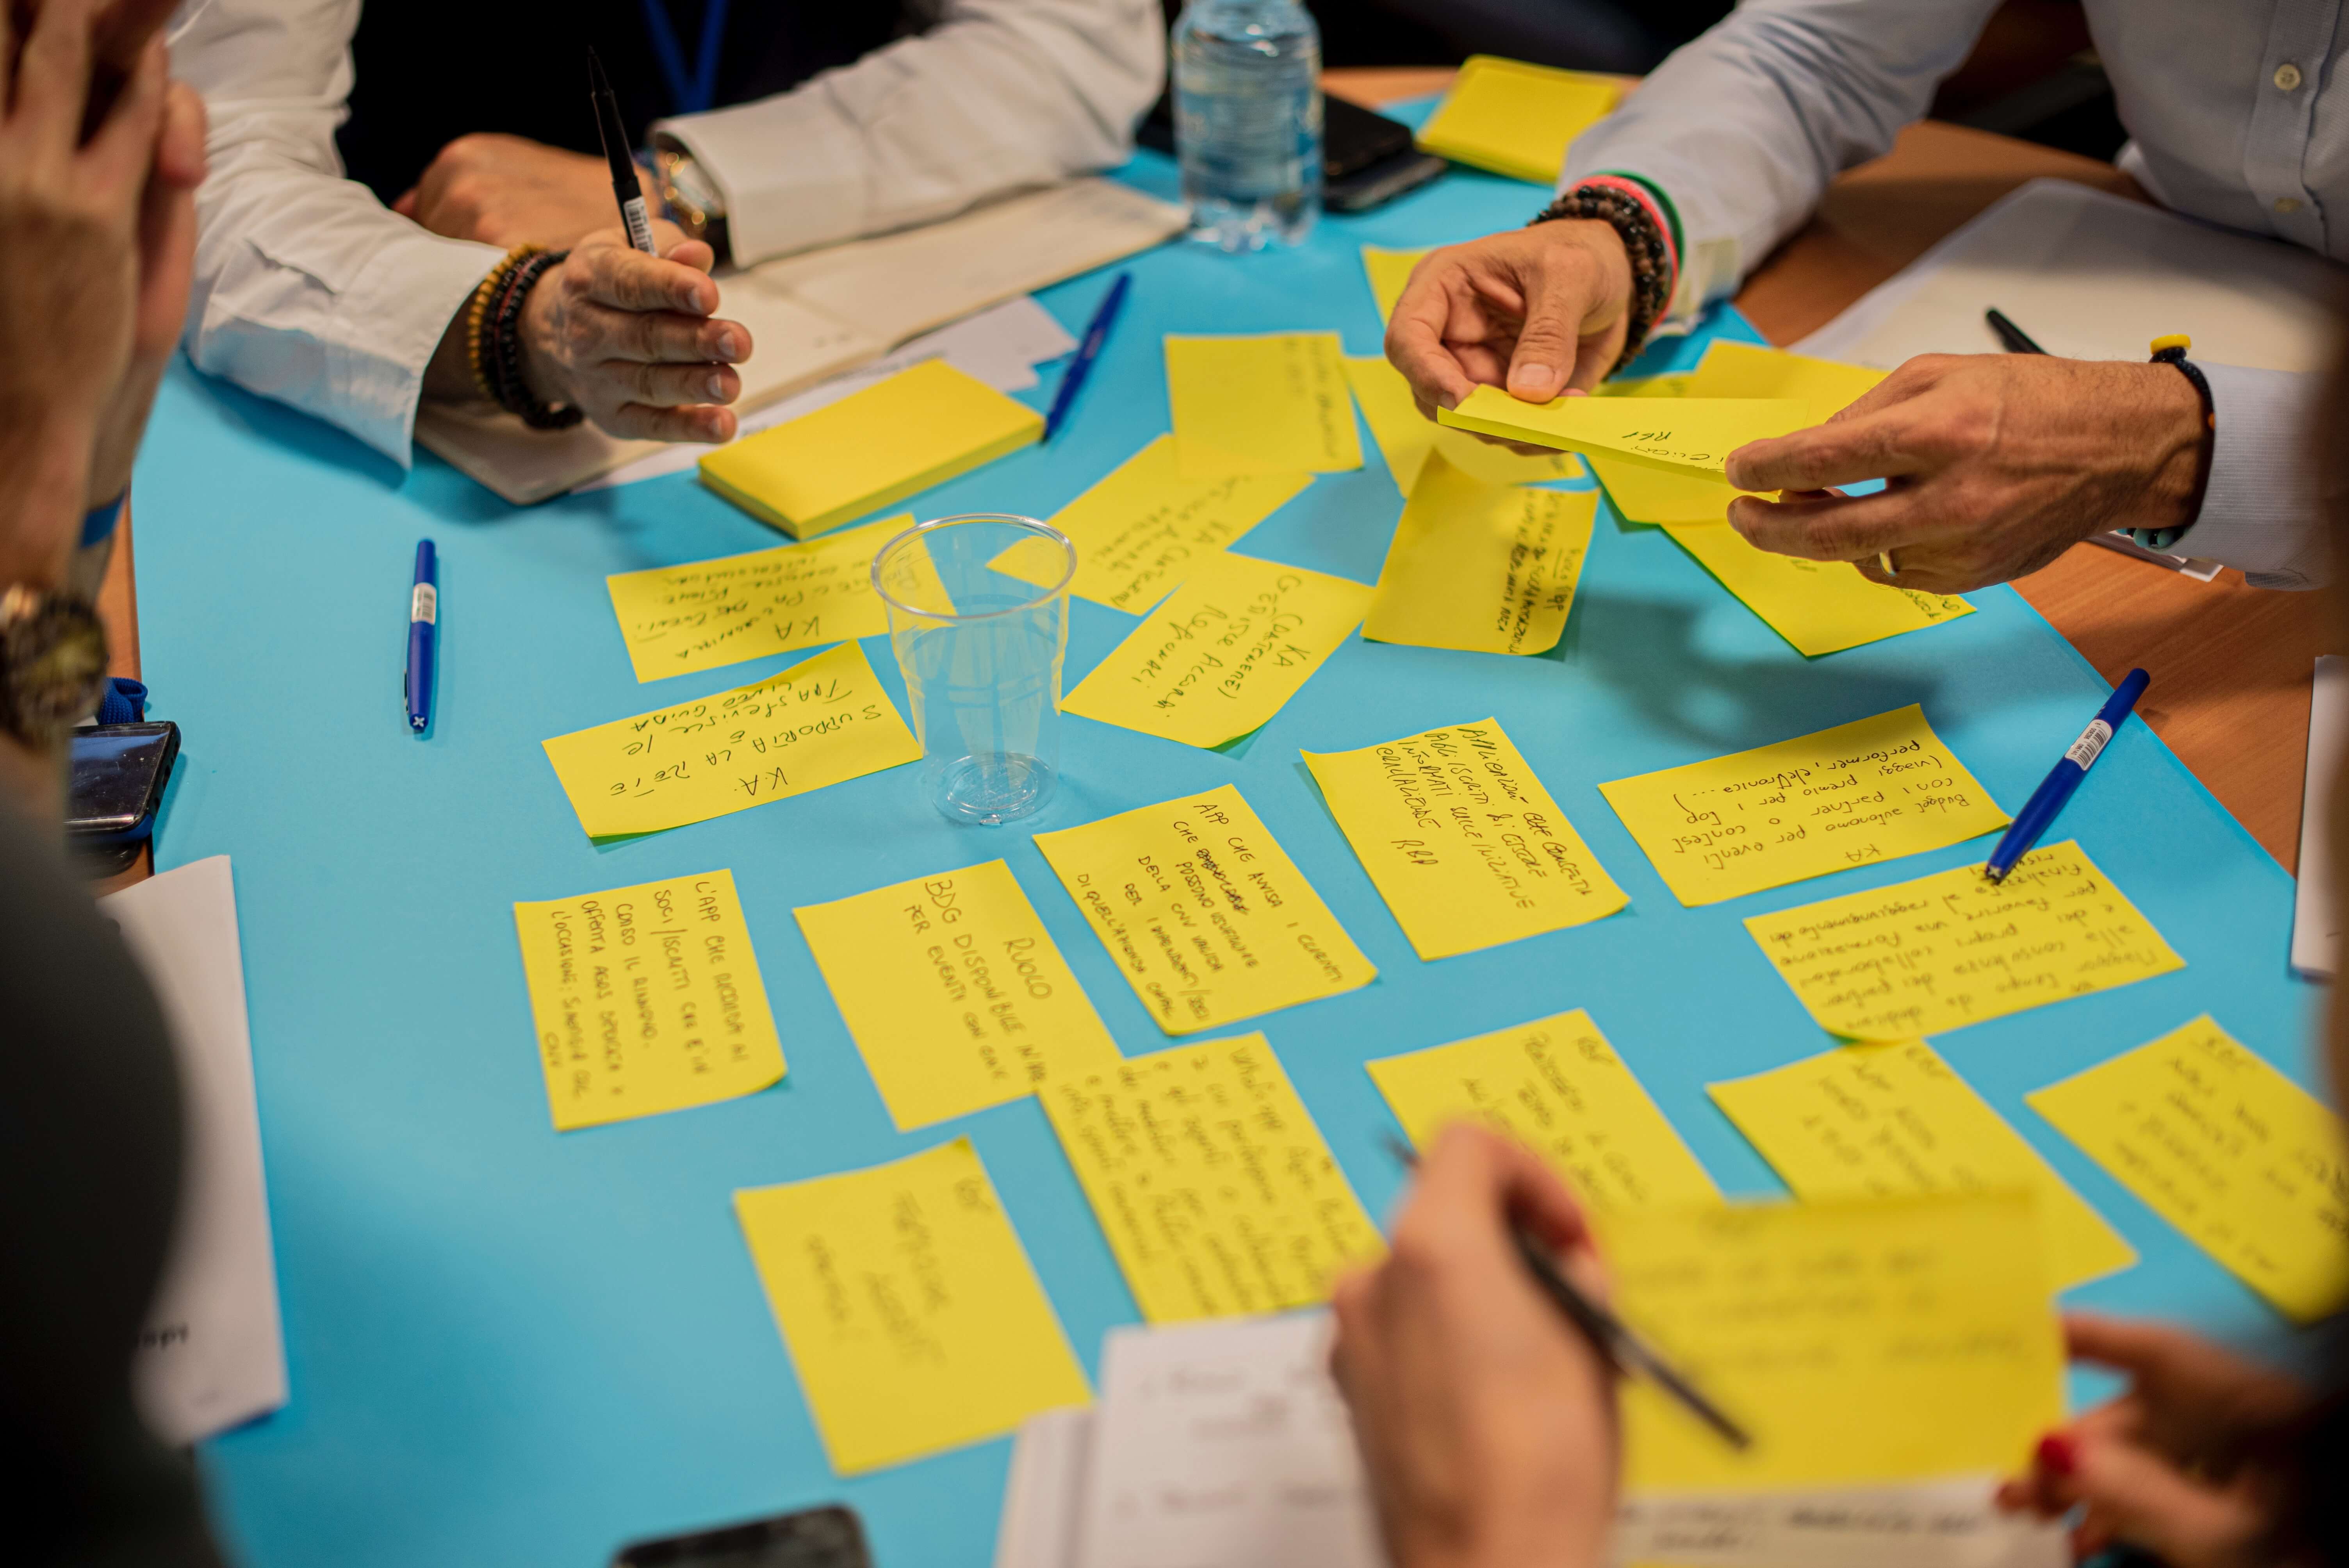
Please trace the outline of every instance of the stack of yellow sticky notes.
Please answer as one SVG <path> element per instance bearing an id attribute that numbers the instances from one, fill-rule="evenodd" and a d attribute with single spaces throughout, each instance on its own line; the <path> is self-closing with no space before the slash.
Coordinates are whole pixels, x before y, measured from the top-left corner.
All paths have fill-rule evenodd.
<path id="1" fill-rule="evenodd" d="M 1568 146 L 1576 137 L 1615 108 L 1626 85 L 1620 77 L 1547 67 L 1490 56 L 1472 56 L 1464 63 L 1449 91 L 1416 138 L 1424 151 L 1514 178 L 1549 186 L 1558 179 Z"/>
<path id="2" fill-rule="evenodd" d="M 700 459 L 702 483 L 767 522 L 797 538 L 806 539 L 959 475 L 1041 438 L 1042 416 L 940 360 L 928 360 L 812 413 L 731 444 Z"/>

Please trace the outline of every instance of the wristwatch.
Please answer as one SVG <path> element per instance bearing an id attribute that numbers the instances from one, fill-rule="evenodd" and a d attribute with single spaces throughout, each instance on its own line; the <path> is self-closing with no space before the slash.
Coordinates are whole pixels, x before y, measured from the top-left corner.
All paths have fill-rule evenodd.
<path id="1" fill-rule="evenodd" d="M 0 731 L 36 751 L 51 751 L 78 720 L 96 711 L 107 687 L 109 658 L 105 630 L 88 602 L 72 594 L 32 588 L 20 583 L 0 591 Z"/>
<path id="2" fill-rule="evenodd" d="M 656 133 L 654 155 L 657 189 L 667 217 L 690 238 L 703 241 L 711 246 L 718 264 L 730 260 L 725 201 L 715 183 L 698 165 L 692 153 L 669 136 Z"/>

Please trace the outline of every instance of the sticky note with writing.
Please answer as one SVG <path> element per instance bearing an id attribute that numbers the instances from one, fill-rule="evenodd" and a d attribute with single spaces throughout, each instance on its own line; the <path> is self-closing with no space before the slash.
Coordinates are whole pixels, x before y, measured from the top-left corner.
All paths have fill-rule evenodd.
<path id="1" fill-rule="evenodd" d="M 1554 647 L 1564 629 L 1590 538 L 1597 494 L 1480 484 L 1434 452 L 1424 464 L 1390 544 L 1376 591 L 1363 624 L 1366 638 L 1402 645 L 1514 655 L 1537 654 Z"/>
<path id="2" fill-rule="evenodd" d="M 1034 841 L 1161 1028 L 1172 1035 L 1193 1033 L 1368 985 L 1377 974 L 1234 786 L 1226 786 L 1070 829 L 1034 835 Z"/>
<path id="3" fill-rule="evenodd" d="M 1337 333 L 1297 333 L 1246 336 L 1166 336 L 1164 356 L 1179 470 L 1187 477 L 1209 478 L 1226 472 L 1343 471 L 1361 467 L 1361 456 Z"/>
<path id="4" fill-rule="evenodd" d="M 567 1130 L 703 1105 L 753 1093 L 780 1080 L 787 1069 L 731 872 L 719 870 L 551 901 L 515 903 L 514 914 L 554 1126 Z"/>
<path id="5" fill-rule="evenodd" d="M 1486 718 L 1343 753 L 1302 755 L 1338 823 L 1420 957 L 1433 960 L 1569 927 L 1613 913 L 1628 903 L 1495 718 Z"/>
<path id="6" fill-rule="evenodd" d="M 1090 1390 L 1055 1313 L 971 1143 L 963 1138 L 886 1165 L 733 1193 L 736 1214 L 832 1467 L 843 1475 L 874 1470 L 1009 1432 L 1038 1411 L 1090 1403 Z"/>
<path id="7" fill-rule="evenodd" d="M 999 860 L 794 910 L 798 923 L 899 1131 L 912 1130 L 1027 1095 L 1050 1074 L 1072 1065 L 1118 1060 L 1118 1049 L 1005 861 Z"/>
<path id="8" fill-rule="evenodd" d="M 1361 260 L 1381 322 L 1391 317 L 1395 304 L 1418 263 L 1430 253 L 1428 249 L 1397 250 L 1364 245 L 1360 248 Z"/>
<path id="9" fill-rule="evenodd" d="M 1367 1063 L 1367 1069 L 1414 1144 L 1423 1149 L 1452 1120 L 1476 1119 L 1538 1153 L 1593 1207 L 1609 1211 L 1718 1202 L 1717 1186 L 1585 1011 L 1578 1009 L 1439 1047 Z"/>
<path id="10" fill-rule="evenodd" d="M 1381 356 L 1345 358 L 1348 381 L 1399 491 L 1408 500 L 1431 454 L 1440 452 L 1453 468 L 1476 480 L 1492 485 L 1515 485 L 1579 478 L 1581 459 L 1567 452 L 1518 453 L 1464 431 L 1445 428 L 1420 412 L 1407 380 Z"/>
<path id="11" fill-rule="evenodd" d="M 1438 410 L 1439 424 L 1535 445 L 1602 454 L 1721 479 L 1727 454 L 1752 441 L 1784 435 L 1812 424 L 1810 404 L 1792 399 L 1560 397 L 1544 405 L 1524 402 L 1497 387 L 1479 385 L 1456 408 Z"/>
<path id="12" fill-rule="evenodd" d="M 1174 437 L 1163 434 L 1049 520 L 1076 546 L 1077 567 L 1069 590 L 1082 598 L 1140 615 L 1194 572 L 1216 561 L 1226 547 L 1307 487 L 1313 475 L 1306 471 L 1221 474 L 1186 479 L 1179 471 Z M 1013 547 L 992 563 L 996 569 L 1041 585 L 1056 581 L 1062 565 L 1060 552 L 1047 541 L 1034 540 Z"/>
<path id="13" fill-rule="evenodd" d="M 1871 583 L 1848 562 L 1811 561 L 1763 551 L 1729 527 L 1667 524 L 1665 531 L 1725 587 L 1805 655 L 1820 655 L 1939 624 L 1972 613 L 1972 605 L 1964 598 Z"/>
<path id="14" fill-rule="evenodd" d="M 596 838 L 655 831 L 721 816 L 918 759 L 922 753 L 858 645 L 849 642 L 758 684 L 549 739 L 543 745 L 585 832 Z"/>
<path id="15" fill-rule="evenodd" d="M 1375 591 L 1351 581 L 1226 552 L 1195 570 L 1064 698 L 1065 712 L 1202 748 L 1218 747 L 1250 733 L 1270 720 L 1360 624 Z"/>
<path id="16" fill-rule="evenodd" d="M 806 542 L 681 565 L 609 575 L 605 581 L 639 683 L 823 644 L 878 634 L 887 630 L 885 611 L 870 580 L 873 558 L 884 543 L 914 524 L 908 513 Z"/>
<path id="17" fill-rule="evenodd" d="M 2167 1036 L 2025 1097 L 2027 1103 L 2172 1224 L 2286 1315 L 2305 1324 L 2338 1310 L 2349 1290 L 2349 1159 L 2337 1113 L 2246 1048 L 2205 1015 Z"/>
<path id="18" fill-rule="evenodd" d="M 1263 1035 L 1251 1035 L 1170 1048 L 1081 1074 L 1051 1078 L 1037 1092 L 1146 1321 L 1158 1323 L 1272 1312 L 1324 1302 L 1337 1274 L 1381 1255 L 1384 1245 Z"/>
<path id="19" fill-rule="evenodd" d="M 1930 728 L 1919 705 L 1751 750 L 1604 784 L 1599 789 L 1683 905 L 1707 904 L 1842 870 L 1957 843 L 2005 825 L 2009 819 Z"/>
<path id="20" fill-rule="evenodd" d="M 1707 1086 L 1713 1099 L 1797 1195 L 1808 1199 L 2020 1189 L 2034 1192 L 2049 1282 L 2060 1290 L 2128 1267 L 2137 1254 L 1926 1041 L 1914 1040 L 1840 1047 L 1764 1074 Z"/>
<path id="21" fill-rule="evenodd" d="M 2064 1420 L 2062 1345 L 2028 1192 L 1595 1212 L 1618 1312 L 1754 1436 L 1753 1448 L 1739 1452 L 1644 1380 L 1623 1385 L 1624 1490 L 1630 1493 L 2018 1473 L 2040 1435 Z"/>
<path id="22" fill-rule="evenodd" d="M 2184 968 L 2184 963 L 2073 841 L 2033 851 L 1998 884 L 1986 881 L 1980 863 L 1872 891 L 1747 919 L 1744 925 L 1814 1018 L 1831 1033 L 1859 1039 L 1895 1040 L 1932 1034 Z"/>

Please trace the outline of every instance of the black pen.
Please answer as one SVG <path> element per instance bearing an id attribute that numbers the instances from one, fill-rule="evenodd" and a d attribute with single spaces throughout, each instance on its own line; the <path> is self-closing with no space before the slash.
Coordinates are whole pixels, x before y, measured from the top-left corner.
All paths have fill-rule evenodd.
<path id="1" fill-rule="evenodd" d="M 591 76 L 591 97 L 616 197 L 633 248 L 647 254 L 657 254 L 636 168 L 615 97 L 592 45 L 588 49 Z"/>
<path id="2" fill-rule="evenodd" d="M 2033 355 L 2044 355 L 2047 352 L 1996 307 L 1985 311 L 1985 321 L 1998 337 L 2006 352 Z"/>
<path id="3" fill-rule="evenodd" d="M 1592 1300 L 1565 1277 L 1546 1245 L 1524 1225 L 1513 1220 L 1509 1225 L 1516 1249 L 1544 1294 L 1619 1372 L 1645 1376 L 1734 1448 L 1742 1450 L 1751 1446 L 1751 1435 L 1704 1396 L 1689 1380 L 1604 1306 Z M 1390 1131 L 1384 1135 L 1390 1150 L 1406 1168 L 1417 1168 L 1417 1151 Z"/>

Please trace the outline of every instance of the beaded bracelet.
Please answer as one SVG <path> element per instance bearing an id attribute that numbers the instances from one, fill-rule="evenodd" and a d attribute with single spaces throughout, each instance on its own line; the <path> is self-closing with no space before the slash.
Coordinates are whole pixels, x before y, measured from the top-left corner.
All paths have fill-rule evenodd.
<path id="1" fill-rule="evenodd" d="M 1560 219 L 1599 220 L 1614 227 L 1623 242 L 1633 276 L 1626 342 L 1609 375 L 1618 374 L 1638 356 L 1653 326 L 1666 313 L 1677 284 L 1677 257 L 1669 231 L 1658 220 L 1653 205 L 1626 180 L 1594 178 L 1560 195 L 1531 221 L 1533 224 Z"/>
<path id="2" fill-rule="evenodd" d="M 506 279 L 485 319 L 483 359 L 495 400 L 533 429 L 562 430 L 581 423 L 585 413 L 574 406 L 559 407 L 541 401 L 531 391 L 522 367 L 521 316 L 529 294 L 545 273 L 564 263 L 569 253 L 540 251 L 523 259 Z"/>
<path id="3" fill-rule="evenodd" d="M 544 248 L 527 242 L 511 249 L 478 284 L 468 305 L 466 315 L 466 340 L 467 364 L 474 383 L 484 398 L 498 400 L 484 358 L 485 331 L 494 301 L 521 263 Z"/>

